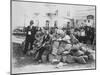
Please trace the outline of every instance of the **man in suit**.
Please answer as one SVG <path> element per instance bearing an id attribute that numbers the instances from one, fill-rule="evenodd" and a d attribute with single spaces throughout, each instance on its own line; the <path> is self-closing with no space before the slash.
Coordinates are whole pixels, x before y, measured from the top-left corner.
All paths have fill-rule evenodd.
<path id="1" fill-rule="evenodd" d="M 48 55 L 50 51 L 50 46 L 49 48 L 50 42 L 50 37 L 48 32 L 47 31 L 44 35 L 42 43 L 42 47 L 36 52 L 38 52 L 38 56 L 36 60 L 39 62 L 43 61 L 42 60 L 42 55 L 45 54 L 43 55 Z"/>
<path id="2" fill-rule="evenodd" d="M 26 30 L 26 34 L 25 45 L 24 53 L 26 54 L 29 49 L 30 51 L 33 47 L 32 46 L 35 39 L 35 35 L 37 31 L 36 27 L 34 25 L 34 21 L 32 20 L 31 19 L 30 24 L 27 28 Z"/>

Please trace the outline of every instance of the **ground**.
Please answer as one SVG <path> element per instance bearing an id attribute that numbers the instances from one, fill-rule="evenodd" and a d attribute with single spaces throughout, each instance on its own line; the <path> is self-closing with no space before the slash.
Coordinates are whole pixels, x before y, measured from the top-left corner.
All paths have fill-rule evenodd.
<path id="1" fill-rule="evenodd" d="M 56 71 L 70 70 L 74 70 L 87 69 L 95 69 L 95 61 L 91 61 L 86 64 L 81 64 L 75 63 L 71 64 L 67 64 L 64 66 L 58 69 L 57 67 L 56 69 L 56 65 L 58 64 L 44 63 L 39 64 L 32 60 L 34 59 L 32 57 L 23 55 L 22 50 L 22 48 L 20 44 L 15 42 L 14 41 L 16 40 L 12 41 L 12 48 L 13 46 L 12 51 L 12 72 L 13 74 L 18 73 L 26 73 L 37 72 L 41 72 Z M 14 38 L 15 40 L 15 37 Z M 17 40 L 18 42 L 18 39 Z"/>

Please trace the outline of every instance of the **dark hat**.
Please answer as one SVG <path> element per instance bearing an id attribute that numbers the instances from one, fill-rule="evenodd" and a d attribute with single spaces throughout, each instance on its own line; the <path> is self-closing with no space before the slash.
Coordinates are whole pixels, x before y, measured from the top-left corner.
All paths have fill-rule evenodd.
<path id="1" fill-rule="evenodd" d="M 49 20 L 46 20 L 46 22 L 49 22 Z"/>
<path id="2" fill-rule="evenodd" d="M 34 24 L 33 20 L 31 20 L 30 23 L 30 25 Z"/>

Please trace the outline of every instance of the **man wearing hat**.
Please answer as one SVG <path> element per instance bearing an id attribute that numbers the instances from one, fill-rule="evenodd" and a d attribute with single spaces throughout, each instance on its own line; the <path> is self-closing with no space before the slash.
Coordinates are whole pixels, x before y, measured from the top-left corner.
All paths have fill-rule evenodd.
<path id="1" fill-rule="evenodd" d="M 29 50 L 27 49 L 32 49 L 32 46 L 35 39 L 35 35 L 37 31 L 36 27 L 34 25 L 33 27 L 34 21 L 32 20 L 31 19 L 30 24 L 27 28 L 26 33 L 25 46 L 24 53 L 27 54 L 25 53 Z"/>

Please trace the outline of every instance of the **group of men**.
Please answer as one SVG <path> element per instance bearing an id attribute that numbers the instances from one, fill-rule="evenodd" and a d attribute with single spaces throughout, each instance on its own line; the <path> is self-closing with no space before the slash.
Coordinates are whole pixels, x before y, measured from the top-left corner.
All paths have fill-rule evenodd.
<path id="1" fill-rule="evenodd" d="M 42 57 L 42 54 L 43 54 L 44 50 L 46 50 L 48 48 L 44 46 L 46 42 L 48 42 L 50 40 L 50 36 L 49 35 L 48 32 L 45 31 L 44 33 L 41 32 L 41 28 L 38 28 L 38 27 L 34 26 L 34 21 L 32 20 L 30 21 L 30 24 L 27 28 L 26 30 L 25 48 L 24 48 L 24 54 L 26 54 L 32 50 L 36 48 L 38 48 L 38 49 L 36 49 L 36 51 L 35 52 L 34 55 L 36 55 L 38 53 L 38 56 L 36 60 L 38 61 L 42 59 L 41 57 Z M 40 37 L 42 37 L 40 38 Z M 41 38 L 43 38 L 41 39 Z"/>
<path id="2" fill-rule="evenodd" d="M 29 53 L 34 53 L 32 54 L 36 57 L 36 61 L 41 62 L 42 60 L 42 56 L 45 55 L 48 61 L 52 61 L 54 60 L 50 60 L 54 58 L 55 59 L 56 58 L 57 60 L 58 56 L 61 56 L 59 60 L 60 61 L 66 62 L 65 61 L 65 59 L 69 59 L 67 58 L 64 57 L 66 56 L 70 57 L 71 56 L 74 58 L 69 58 L 71 59 L 79 61 L 81 60 L 82 62 L 80 63 L 86 63 L 85 60 L 87 60 L 89 55 L 90 55 L 90 52 L 83 48 L 80 44 L 80 42 L 76 37 L 73 32 L 72 30 L 72 32 L 68 30 L 66 30 L 58 29 L 57 26 L 54 30 L 54 33 L 51 29 L 50 31 L 48 27 L 49 25 L 49 21 L 46 21 L 47 27 L 47 29 L 43 28 L 45 29 L 41 29 L 41 27 L 39 28 L 35 26 L 34 25 L 34 21 L 32 20 L 31 19 L 30 24 L 27 28 L 26 32 L 25 47 L 24 52 L 26 55 L 29 51 Z M 66 61 L 69 62 L 69 60 Z M 80 57 L 81 55 L 81 59 Z M 53 58 L 51 58 L 52 56 Z M 81 49 L 83 50 L 80 50 Z"/>

